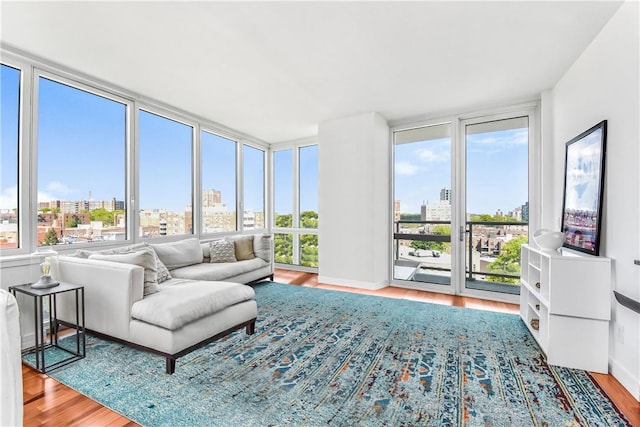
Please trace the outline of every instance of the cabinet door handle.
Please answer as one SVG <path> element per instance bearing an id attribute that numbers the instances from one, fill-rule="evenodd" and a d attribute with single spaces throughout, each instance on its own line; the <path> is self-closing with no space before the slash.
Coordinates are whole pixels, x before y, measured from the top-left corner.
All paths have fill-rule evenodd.
<path id="1" fill-rule="evenodd" d="M 540 289 L 541 285 L 540 286 L 540 282 L 536 282 L 535 285 L 536 288 Z"/>

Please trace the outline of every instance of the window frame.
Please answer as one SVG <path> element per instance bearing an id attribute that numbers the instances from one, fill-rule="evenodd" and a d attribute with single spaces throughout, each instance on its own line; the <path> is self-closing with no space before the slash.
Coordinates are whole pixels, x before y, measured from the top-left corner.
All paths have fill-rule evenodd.
<path id="1" fill-rule="evenodd" d="M 142 241 L 177 240 L 190 237 L 209 238 L 226 234 L 240 234 L 245 232 L 242 226 L 242 217 L 237 215 L 237 231 L 224 233 L 201 233 L 201 163 L 201 148 L 200 131 L 204 130 L 236 142 L 236 212 L 243 212 L 243 170 L 242 147 L 246 145 L 261 150 L 264 154 L 263 162 L 264 228 L 250 230 L 250 232 L 267 232 L 271 221 L 270 216 L 271 195 L 268 191 L 270 175 L 268 156 L 270 144 L 204 118 L 150 98 L 145 97 L 115 85 L 37 57 L 5 47 L 1 47 L 2 58 L 1 63 L 21 71 L 18 140 L 18 184 L 19 224 L 18 228 L 19 248 L 0 250 L 0 267 L 30 265 L 30 254 L 37 249 L 37 229 L 35 219 L 37 214 L 38 116 L 38 78 L 42 77 L 126 105 L 125 177 L 124 175 L 127 240 L 110 242 L 93 242 L 84 244 L 83 248 L 95 250 L 137 243 Z M 140 109 L 192 127 L 191 180 L 192 189 L 191 193 L 193 225 L 191 234 L 144 239 L 138 237 L 139 221 L 138 217 L 139 191 L 139 121 L 138 116 Z M 75 252 L 77 247 L 70 245 L 58 245 L 55 250 L 62 255 Z"/>
<path id="2" fill-rule="evenodd" d="M 241 178 L 240 174 L 241 160 L 240 158 L 242 142 L 238 137 L 210 126 L 199 126 L 197 146 L 196 165 L 198 169 L 197 178 L 198 182 L 197 184 L 195 202 L 199 205 L 197 210 L 198 216 L 197 229 L 200 236 L 207 238 L 212 238 L 216 236 L 220 236 L 236 234 L 242 231 L 238 227 L 241 222 L 238 219 L 239 215 L 240 197 L 240 192 L 241 188 L 238 183 Z M 235 146 L 235 181 L 234 186 L 235 196 L 236 230 L 232 231 L 226 231 L 215 233 L 203 233 L 202 228 L 202 170 L 205 166 L 202 154 L 203 147 L 202 140 L 202 131 L 228 140 L 234 142 Z"/>
<path id="3" fill-rule="evenodd" d="M 31 144 L 33 127 L 31 125 L 31 112 L 29 105 L 32 98 L 33 87 L 30 83 L 33 78 L 33 66 L 12 55 L 7 55 L 3 52 L 1 64 L 15 69 L 20 72 L 19 83 L 18 116 L 18 126 L 17 151 L 18 156 L 17 179 L 18 227 L 17 231 L 18 239 L 18 248 L 0 249 L 0 256 L 9 256 L 29 254 L 34 243 L 35 227 L 31 220 L 31 214 L 33 206 L 33 191 L 31 170 L 32 158 L 30 154 L 32 150 Z"/>
<path id="4" fill-rule="evenodd" d="M 293 158 L 292 179 L 293 190 L 292 223 L 292 227 L 276 227 L 275 220 L 275 199 L 272 197 L 272 203 L 269 208 L 271 219 L 270 226 L 273 234 L 291 234 L 293 238 L 292 260 L 292 264 L 275 263 L 276 268 L 283 268 L 300 271 L 309 272 L 317 272 L 319 267 L 308 267 L 300 264 L 301 259 L 300 236 L 310 234 L 319 235 L 319 228 L 300 228 L 300 149 L 306 147 L 318 145 L 317 138 L 313 137 L 280 144 L 272 144 L 269 157 L 270 169 L 274 171 L 275 156 L 275 152 L 287 150 L 291 149 Z M 270 187 L 272 195 L 275 193 L 273 174 L 269 174 L 272 182 Z"/>
<path id="5" fill-rule="evenodd" d="M 124 166 L 125 175 L 123 184 L 125 192 L 124 197 L 126 222 L 126 238 L 123 242 L 133 243 L 130 202 L 132 191 L 129 180 L 132 158 L 132 136 L 131 132 L 132 124 L 132 109 L 134 105 L 132 100 L 78 79 L 68 77 L 63 74 L 35 67 L 32 78 L 33 89 L 32 96 L 33 102 L 31 130 L 32 134 L 30 153 L 31 151 L 32 185 L 31 204 L 32 218 L 36 217 L 38 210 L 37 189 L 38 183 L 38 153 L 39 137 L 38 133 L 39 117 L 39 83 L 42 78 L 97 96 L 125 105 L 125 131 Z M 37 236 L 37 226 L 31 230 L 31 243 L 34 252 L 38 247 Z M 88 247 L 113 246 L 112 242 L 99 241 L 83 245 Z M 61 245 L 56 247 L 57 252 L 67 246 L 75 249 L 74 245 Z"/>
<path id="6" fill-rule="evenodd" d="M 245 206 L 244 187 L 244 170 L 245 166 L 244 157 L 244 148 L 245 146 L 259 150 L 263 152 L 263 183 L 262 187 L 263 197 L 263 206 L 264 224 L 262 228 L 257 228 L 247 229 L 252 233 L 266 232 L 269 228 L 269 224 L 271 224 L 271 216 L 268 208 L 270 205 L 269 183 L 270 171 L 269 163 L 270 153 L 270 148 L 258 145 L 252 141 L 241 139 L 238 145 L 238 158 L 240 162 L 238 176 L 238 188 L 237 192 L 238 198 L 237 202 L 238 206 L 238 212 L 242 214 L 237 216 L 237 229 L 240 234 L 245 233 L 244 224 L 244 210 Z"/>
<path id="7" fill-rule="evenodd" d="M 527 116 L 529 121 L 528 166 L 528 193 L 529 213 L 528 226 L 530 232 L 539 228 L 541 208 L 540 175 L 541 160 L 540 111 L 540 100 L 532 100 L 516 104 L 507 104 L 486 109 L 462 112 L 458 114 L 390 123 L 390 178 L 391 182 L 389 211 L 391 220 L 389 228 L 390 232 L 389 237 L 390 247 L 394 244 L 393 229 L 395 193 L 395 176 L 394 133 L 399 131 L 450 122 L 452 127 L 452 160 L 458 158 L 464 142 L 464 125 Z M 452 285 L 449 291 L 443 291 L 441 287 L 419 287 L 423 289 L 444 293 L 456 293 L 460 295 L 512 302 L 518 302 L 518 297 L 500 295 L 496 297 L 496 293 L 469 289 L 461 285 L 460 269 L 451 275 Z M 456 165 L 452 165 L 452 176 L 451 183 L 454 194 L 462 195 L 467 193 L 462 189 L 466 184 L 466 158 L 464 162 L 455 160 Z M 389 261 L 389 283 L 402 287 L 413 287 L 409 282 L 393 278 L 393 249 Z M 461 244 L 458 238 L 452 238 L 452 249 L 460 259 L 464 259 L 464 240 Z M 453 234 L 453 230 L 459 230 L 465 223 L 460 214 L 452 214 L 451 229 Z M 466 209 L 464 200 L 461 205 Z"/>
<path id="8" fill-rule="evenodd" d="M 198 123 L 189 118 L 169 110 L 146 103 L 138 103 L 135 112 L 136 122 L 135 145 L 136 151 L 134 173 L 135 171 L 135 193 L 137 196 L 133 202 L 135 213 L 135 234 L 132 235 L 132 242 L 159 242 L 180 240 L 186 238 L 197 236 L 195 220 L 195 203 L 196 182 L 198 178 L 196 174 L 197 161 L 196 157 L 197 139 L 199 145 Z M 139 216 L 141 208 L 140 203 L 141 194 L 140 185 L 140 162 L 141 158 L 140 147 L 140 113 L 144 111 L 146 113 L 187 126 L 191 128 L 190 161 L 190 184 L 191 182 L 190 198 L 192 213 L 192 222 L 191 233 L 187 233 L 176 235 L 171 235 L 152 237 L 147 237 L 139 236 L 140 216 Z"/>

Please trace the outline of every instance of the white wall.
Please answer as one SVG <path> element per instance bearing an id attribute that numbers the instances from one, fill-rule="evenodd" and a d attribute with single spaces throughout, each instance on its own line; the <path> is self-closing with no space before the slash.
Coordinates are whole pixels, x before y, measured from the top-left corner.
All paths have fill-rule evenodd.
<path id="1" fill-rule="evenodd" d="M 390 258 L 390 184 L 389 129 L 385 120 L 377 113 L 369 113 L 320 123 L 318 132 L 319 182 L 319 282 L 376 289 L 388 285 Z"/>
<path id="2" fill-rule="evenodd" d="M 639 2 L 627 1 L 551 91 L 551 106 L 542 110 L 551 113 L 552 139 L 544 142 L 547 148 L 552 144 L 553 158 L 551 169 L 546 169 L 544 173 L 550 173 L 555 183 L 552 194 L 543 194 L 544 199 L 553 201 L 552 209 L 543 211 L 548 215 L 542 222 L 559 230 L 563 193 L 565 142 L 603 120 L 608 120 L 605 187 L 602 230 L 601 255 L 612 259 L 613 288 L 636 300 L 640 299 L 640 267 L 634 265 L 634 259 L 640 259 L 640 159 L 640 89 Z M 619 305 L 612 299 L 612 319 L 610 331 L 610 372 L 640 401 L 640 316 Z"/>

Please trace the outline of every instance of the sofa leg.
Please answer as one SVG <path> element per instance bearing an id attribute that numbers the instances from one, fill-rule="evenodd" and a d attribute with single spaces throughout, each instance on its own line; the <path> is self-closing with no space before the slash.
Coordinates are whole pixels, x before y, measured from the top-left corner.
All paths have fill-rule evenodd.
<path id="1" fill-rule="evenodd" d="M 172 374 L 176 371 L 175 370 L 176 359 L 171 357 L 172 356 L 167 356 L 166 359 L 166 373 L 168 374 Z"/>
<path id="2" fill-rule="evenodd" d="M 270 276 L 269 275 L 270 281 L 274 281 L 274 274 L 272 274 Z"/>
<path id="3" fill-rule="evenodd" d="M 254 320 L 253 319 L 246 327 L 246 334 L 249 335 L 253 335 L 255 332 L 255 325 L 256 321 Z"/>

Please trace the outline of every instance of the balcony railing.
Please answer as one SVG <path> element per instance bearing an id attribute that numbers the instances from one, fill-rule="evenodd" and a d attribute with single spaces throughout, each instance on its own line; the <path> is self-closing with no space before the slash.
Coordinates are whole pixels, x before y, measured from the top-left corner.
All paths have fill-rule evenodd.
<path id="1" fill-rule="evenodd" d="M 513 237 L 528 234 L 528 222 L 516 221 L 467 221 L 465 225 L 466 257 L 466 266 L 465 270 L 466 284 L 468 288 L 514 293 L 519 293 L 519 284 L 520 274 L 500 273 L 480 269 L 481 262 L 474 263 L 474 252 L 477 252 L 476 260 L 480 260 L 480 256 L 496 257 L 501 254 L 502 245 L 509 233 Z M 450 221 L 399 220 L 394 222 L 395 258 L 396 265 L 402 265 L 400 246 L 401 241 L 421 241 L 426 242 L 451 243 L 451 235 L 435 234 L 429 231 L 435 225 L 451 225 Z M 450 265 L 437 266 L 430 262 L 430 266 L 415 260 L 416 269 L 432 270 L 436 274 L 430 277 L 436 283 L 443 283 L 442 274 L 451 271 Z M 514 283 L 506 283 L 490 278 L 502 278 Z M 493 245 L 486 244 L 493 239 Z M 433 250 L 432 255 L 438 255 Z"/>

